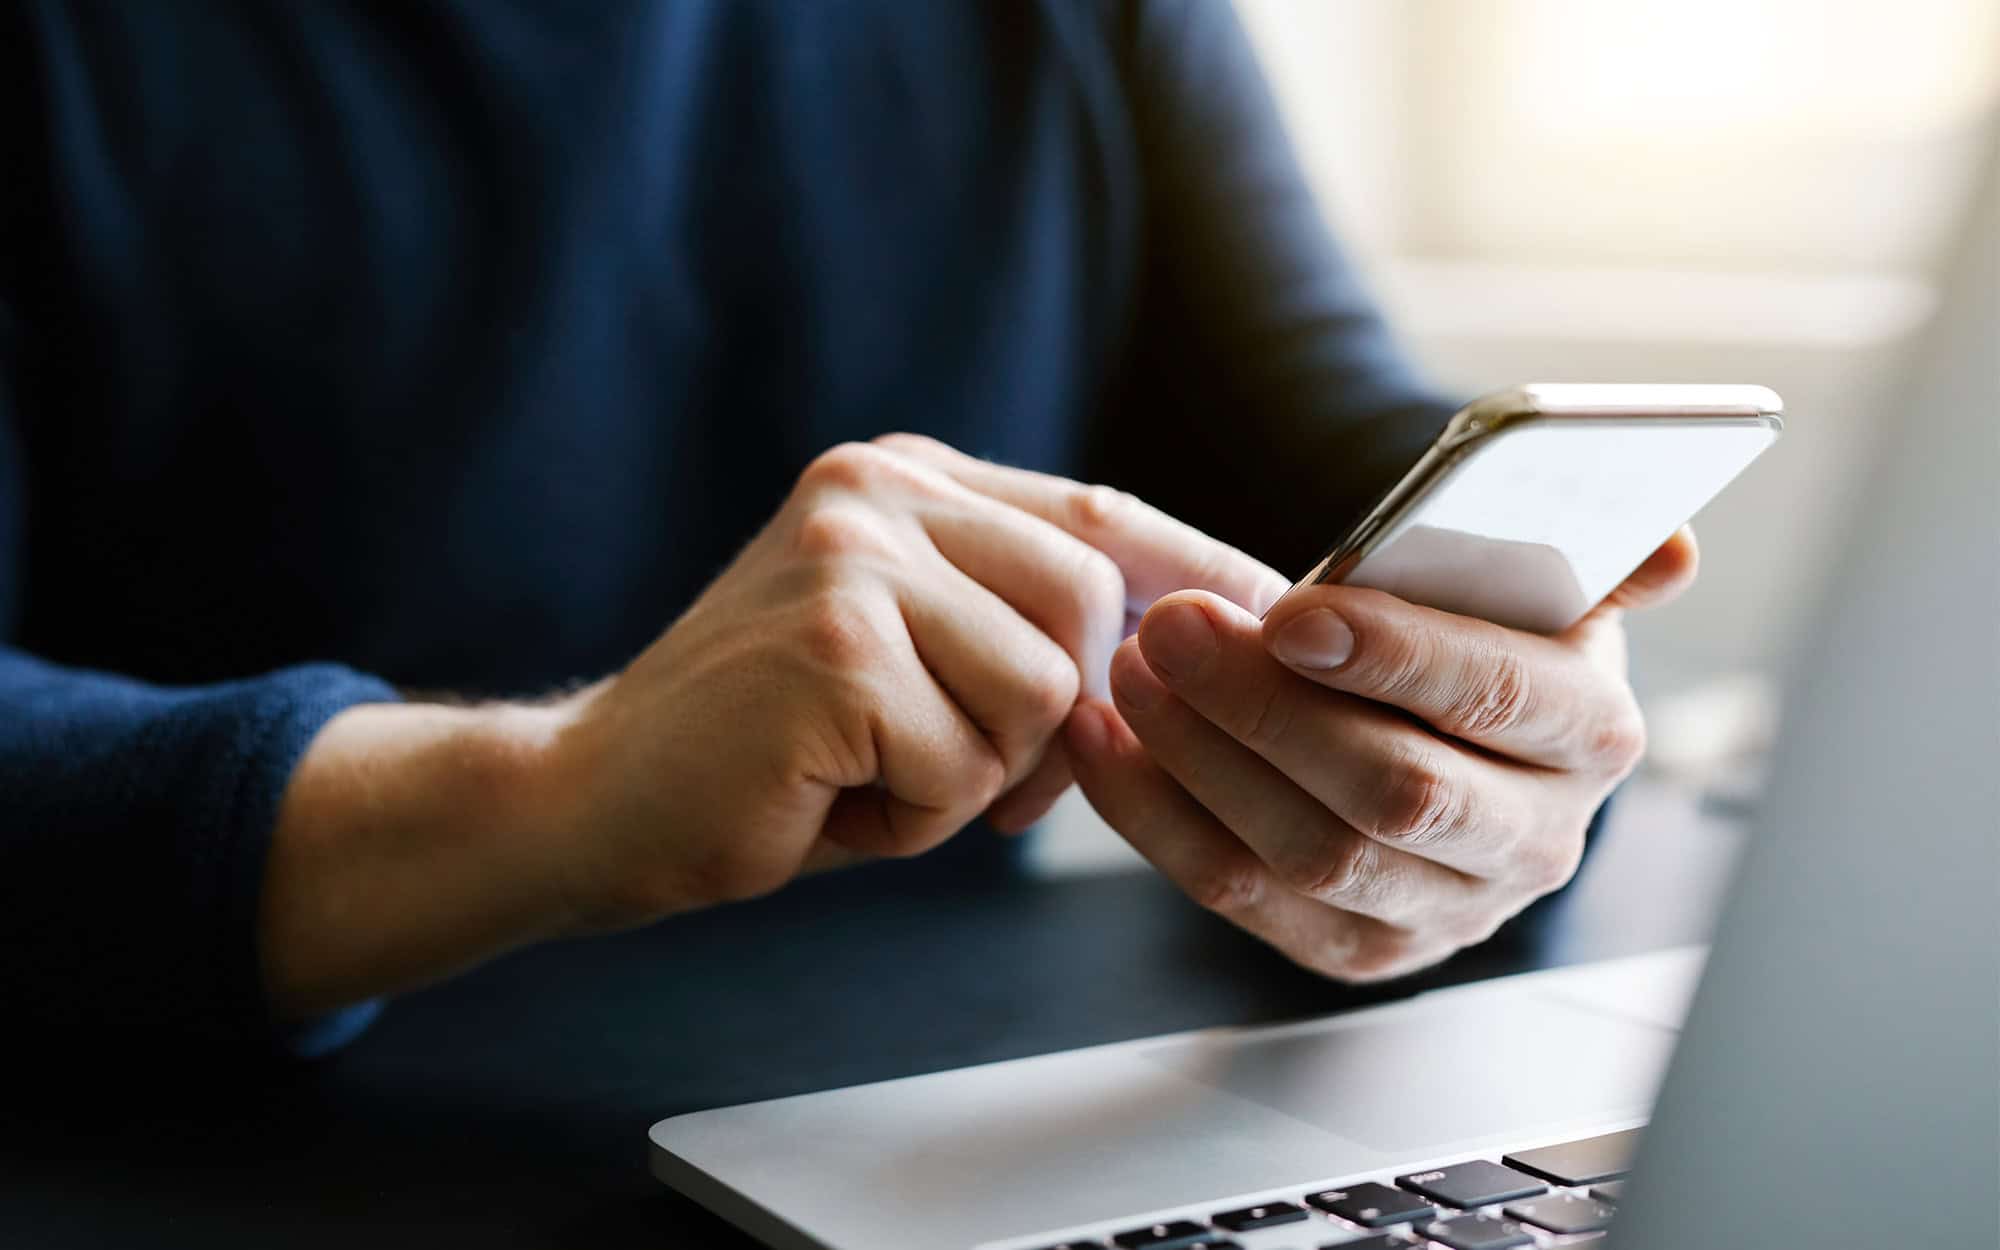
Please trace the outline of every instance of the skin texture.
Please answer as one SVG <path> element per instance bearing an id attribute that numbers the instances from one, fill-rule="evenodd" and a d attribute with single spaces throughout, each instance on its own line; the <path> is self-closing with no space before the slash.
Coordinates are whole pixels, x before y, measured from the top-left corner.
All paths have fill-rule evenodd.
<path id="1" fill-rule="evenodd" d="M 1076 779 L 1109 822 L 1189 893 L 1310 968 L 1352 980 L 1396 975 L 1478 939 L 1574 871 L 1590 813 L 1639 758 L 1644 736 L 1624 675 L 1622 609 L 1670 595 L 1693 576 L 1693 543 L 1677 537 L 1590 619 L 1554 641 L 1414 607 L 1374 592 L 1325 587 L 1279 599 L 1287 582 L 1271 569 L 1120 492 L 983 463 L 921 437 L 899 435 L 829 450 L 805 471 L 781 511 L 683 616 L 620 673 L 543 704 L 458 707 L 419 703 L 354 707 L 331 720 L 308 749 L 282 801 L 260 904 L 260 953 L 273 1010 L 290 1019 L 433 981 L 524 942 L 640 925 L 669 914 L 769 893 L 803 872 L 931 849 L 983 813 L 1003 830 L 1027 827 Z M 1326 624 L 1333 610 L 1353 635 L 1344 657 Z M 1285 651 L 1303 636 L 1317 656 Z"/>
<path id="2" fill-rule="evenodd" d="M 1265 619 L 1197 590 L 1160 599 L 1112 660 L 1113 701 L 1083 699 L 1067 723 L 1068 756 L 1091 803 L 1145 856 L 1192 896 L 1307 967 L 1344 980 L 1374 980 L 1412 972 L 1486 936 L 1530 902 L 1567 882 L 1577 868 L 1590 816 L 1644 753 L 1644 727 L 1625 677 L 1624 611 L 1666 601 L 1692 582 L 1698 558 L 1692 534 L 1684 529 L 1663 546 L 1603 605 L 1558 638 L 1545 638 L 1415 606 L 1373 590 L 1321 585 L 1290 594 Z"/>

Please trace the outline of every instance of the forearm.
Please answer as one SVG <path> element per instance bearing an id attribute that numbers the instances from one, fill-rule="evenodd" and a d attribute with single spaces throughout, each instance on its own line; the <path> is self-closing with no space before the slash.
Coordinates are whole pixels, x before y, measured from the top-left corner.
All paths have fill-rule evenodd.
<path id="1" fill-rule="evenodd" d="M 272 1013 L 280 1019 L 301 1019 L 350 1003 L 434 981 L 511 948 L 564 933 L 570 923 L 558 873 L 551 871 L 548 821 L 541 815 L 546 757 L 568 714 L 560 707 L 497 705 L 461 708 L 429 704 L 371 704 L 351 708 L 328 722 L 303 757 L 284 794 L 267 861 L 258 921 L 261 964 Z"/>
<path id="2" fill-rule="evenodd" d="M 1142 159 L 1145 241 L 1129 348 L 1093 445 L 1096 472 L 1296 576 L 1336 537 L 1339 529 L 1413 463 L 1456 406 L 1430 390 L 1400 349 L 1356 269 L 1332 238 L 1231 7 L 1186 0 L 1137 2 L 1127 82 Z"/>

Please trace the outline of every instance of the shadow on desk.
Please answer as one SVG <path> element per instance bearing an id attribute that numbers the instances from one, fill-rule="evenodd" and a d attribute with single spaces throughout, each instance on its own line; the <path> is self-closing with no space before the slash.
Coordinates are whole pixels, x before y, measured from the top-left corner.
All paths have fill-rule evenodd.
<path id="1" fill-rule="evenodd" d="M 118 1064 L 56 1072 L 15 1067 L 0 1163 L 0 1242 L 38 1247 L 354 1246 L 745 1247 L 749 1242 L 653 1182 L 645 1169 L 645 1127 L 672 1113 L 1211 1025 L 1257 1023 L 1317 1014 L 1448 983 L 1701 939 L 1707 911 L 1674 904 L 1658 879 L 1628 882 L 1630 901 L 1607 900 L 1594 863 L 1573 891 L 1439 969 L 1394 987 L 1344 988 L 1302 973 L 1146 873 L 1041 883 L 1012 872 L 984 882 L 936 879 L 918 864 L 892 864 L 807 883 L 772 899 L 680 918 L 637 933 L 531 949 L 396 1004 L 348 1051 L 323 1063 L 261 1073 L 192 1064 L 166 1075 L 120 1080 Z M 1619 932 L 1577 933 L 1568 914 L 1617 915 Z"/>

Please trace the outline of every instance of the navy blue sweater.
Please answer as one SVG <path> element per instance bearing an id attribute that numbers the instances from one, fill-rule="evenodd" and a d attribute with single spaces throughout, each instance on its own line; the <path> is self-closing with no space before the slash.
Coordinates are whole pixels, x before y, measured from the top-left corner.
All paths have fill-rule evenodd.
<path id="1" fill-rule="evenodd" d="M 529 693 L 617 668 L 663 629 L 777 505 L 802 464 L 832 443 L 907 428 L 1010 463 L 1112 478 L 1290 568 L 1417 453 L 1444 415 L 1409 376 L 1325 233 L 1226 0 L 1139 3 L 682 0 L 122 4 L 24 0 L 0 14 L 0 787 L 0 993 L 12 1029 L 51 1039 L 143 1033 L 243 1047 L 280 1046 L 261 998 L 253 925 L 269 829 L 290 771 L 318 728 L 340 708 L 418 688 L 475 696 Z"/>

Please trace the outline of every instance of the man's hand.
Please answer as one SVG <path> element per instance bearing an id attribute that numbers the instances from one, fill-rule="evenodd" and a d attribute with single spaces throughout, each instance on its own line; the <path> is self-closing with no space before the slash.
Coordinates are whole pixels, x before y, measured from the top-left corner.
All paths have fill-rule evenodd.
<path id="1" fill-rule="evenodd" d="M 780 514 L 670 631 L 615 679 L 580 699 L 558 749 L 555 826 L 569 831 L 563 870 L 581 922 L 591 927 L 637 923 L 673 911 L 766 893 L 808 867 L 855 857 L 913 855 L 936 846 L 983 812 L 1008 829 L 1032 824 L 1071 781 L 1066 760 L 1049 750 L 1089 674 L 1102 674 L 1125 629 L 1128 595 L 1146 602 L 1186 578 L 1243 600 L 1271 590 L 1263 567 L 1124 495 L 973 460 L 926 438 L 894 436 L 830 451 L 808 468 Z"/>
<path id="2" fill-rule="evenodd" d="M 1070 718 L 1066 737 L 1078 779 L 1097 810 L 1143 854 L 1196 899 L 1310 968 L 1346 980 L 1376 980 L 1417 970 L 1485 937 L 1534 899 L 1567 883 L 1579 861 L 1593 811 L 1642 756 L 1644 727 L 1625 677 L 1624 609 L 1670 600 L 1694 578 L 1697 548 L 1685 529 L 1658 550 L 1606 603 L 1565 634 L 1549 639 L 1407 604 L 1380 591 L 1319 586 L 1287 596 L 1263 622 L 1238 606 L 1196 591 L 1168 595 L 1147 612 L 1137 634 L 1113 658 L 1115 709 L 1087 699 Z"/>
<path id="3" fill-rule="evenodd" d="M 1271 570 L 1122 493 L 975 461 L 925 438 L 894 436 L 828 451 L 806 470 L 780 512 L 682 617 L 622 672 L 550 705 L 461 708 L 415 705 L 351 708 L 325 727 L 294 775 L 281 811 L 263 898 L 262 935 L 267 981 L 279 1010 L 297 1015 L 429 980 L 527 939 L 641 924 L 669 913 L 767 892 L 805 871 L 863 857 L 914 854 L 935 846 L 985 810 L 999 828 L 1025 828 L 1071 783 L 1057 734 L 1084 687 L 1098 687 L 1134 609 L 1177 587 L 1204 586 L 1219 602 L 1264 607 L 1285 588 Z"/>

